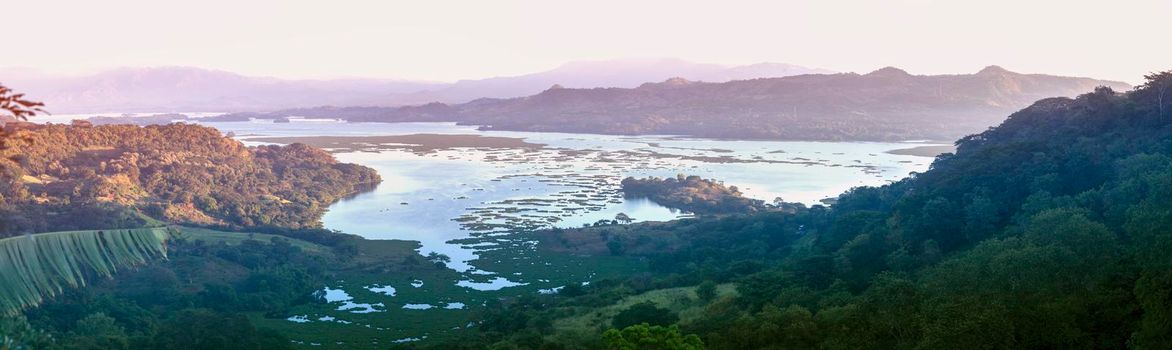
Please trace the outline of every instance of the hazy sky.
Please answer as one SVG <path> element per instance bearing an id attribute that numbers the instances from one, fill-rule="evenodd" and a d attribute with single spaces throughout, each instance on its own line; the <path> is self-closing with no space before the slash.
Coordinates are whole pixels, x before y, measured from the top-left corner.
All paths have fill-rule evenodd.
<path id="1" fill-rule="evenodd" d="M 1172 69 L 1172 47 L 1165 43 L 1172 0 L 1061 1 L 1007 0 L 942 1 L 923 0 L 697 1 L 582 0 L 578 1 L 452 1 L 432 0 L 390 1 L 106 0 L 100 1 L 0 0 L 7 37 L 0 55 L 0 66 L 32 67 L 55 72 L 87 72 L 109 67 L 179 65 L 220 69 L 246 74 L 292 78 L 367 77 L 445 80 L 519 74 L 553 68 L 566 61 L 634 57 L 672 57 L 707 63 L 742 64 L 766 61 L 784 62 L 843 71 L 865 72 L 887 65 L 902 67 L 914 74 L 968 73 L 994 63 L 1016 71 L 1088 76 L 1137 82 L 1145 72 Z"/>

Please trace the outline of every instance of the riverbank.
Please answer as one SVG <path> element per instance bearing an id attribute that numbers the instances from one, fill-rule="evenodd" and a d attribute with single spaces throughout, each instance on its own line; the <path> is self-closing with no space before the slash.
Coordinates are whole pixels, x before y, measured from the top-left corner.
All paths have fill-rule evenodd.
<path id="1" fill-rule="evenodd" d="M 952 145 L 932 145 L 928 146 L 920 146 L 908 148 L 891 150 L 884 152 L 886 153 L 896 155 L 906 155 L 933 158 L 941 154 L 948 153 L 955 153 L 956 147 Z"/>

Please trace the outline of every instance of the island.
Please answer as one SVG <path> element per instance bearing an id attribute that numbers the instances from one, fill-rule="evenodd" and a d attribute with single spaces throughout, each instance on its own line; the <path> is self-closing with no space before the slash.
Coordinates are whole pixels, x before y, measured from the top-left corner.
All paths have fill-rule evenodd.
<path id="1" fill-rule="evenodd" d="M 702 178 L 698 176 L 687 176 L 682 173 L 673 178 L 650 177 L 641 179 L 632 177 L 625 178 L 621 183 L 624 196 L 629 197 L 644 197 L 664 206 L 702 215 L 713 214 L 752 213 L 765 210 L 767 207 L 763 201 L 744 197 L 736 186 L 727 186 L 716 180 Z"/>

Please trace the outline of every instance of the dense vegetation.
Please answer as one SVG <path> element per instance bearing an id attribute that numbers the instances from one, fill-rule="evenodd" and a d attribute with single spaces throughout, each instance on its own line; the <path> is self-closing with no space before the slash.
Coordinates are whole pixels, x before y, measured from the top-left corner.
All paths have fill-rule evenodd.
<path id="1" fill-rule="evenodd" d="M 86 285 L 88 276 L 107 277 L 119 270 L 134 267 L 166 256 L 166 231 L 162 228 L 57 232 L 0 239 L 0 314 L 10 316 L 26 308 L 40 304 L 44 299 L 61 293 L 68 288 L 74 288 Z"/>
<path id="2" fill-rule="evenodd" d="M 736 186 L 726 186 L 722 183 L 714 180 L 704 179 L 698 176 L 687 176 L 680 174 L 673 178 L 664 178 L 650 177 L 643 179 L 629 177 L 622 180 L 621 185 L 625 197 L 645 197 L 665 206 L 699 214 L 752 213 L 765 208 L 763 201 L 744 197 Z"/>
<path id="3" fill-rule="evenodd" d="M 510 348 L 568 348 L 614 346 L 616 333 L 653 340 L 658 334 L 644 329 L 584 337 L 548 326 L 563 317 L 591 312 L 622 298 L 679 286 L 693 286 L 698 297 L 681 302 L 699 303 L 703 314 L 679 318 L 680 333 L 697 335 L 710 349 L 795 348 L 857 349 L 862 348 L 975 349 L 1008 348 L 1165 349 L 1172 343 L 1172 168 L 1172 109 L 1167 104 L 1172 73 L 1150 75 L 1148 83 L 1124 95 L 1103 87 L 1079 97 L 1045 99 L 1013 115 L 999 127 L 959 140 L 957 153 L 940 156 L 929 171 L 886 186 L 857 188 L 841 196 L 833 208 L 817 206 L 792 214 L 775 212 L 632 226 L 625 234 L 671 230 L 683 244 L 653 252 L 628 252 L 651 260 L 653 274 L 616 281 L 602 281 L 539 301 L 520 301 L 486 312 L 482 335 L 459 345 Z M 642 305 L 639 315 L 609 320 L 612 326 L 662 318 L 662 312 Z M 736 295 L 712 296 L 713 283 L 735 282 Z"/>
<path id="4" fill-rule="evenodd" d="M 418 254 L 418 243 L 401 241 L 368 241 L 358 237 L 320 229 L 272 230 L 278 234 L 230 232 L 188 227 L 171 227 L 167 259 L 150 263 L 138 269 L 123 271 L 108 279 L 95 279 L 87 288 L 67 289 L 38 308 L 28 310 L 18 317 L 0 316 L 0 347 L 42 349 L 285 349 L 297 345 L 288 338 L 297 339 L 307 328 L 279 328 L 296 324 L 286 320 L 299 308 L 337 308 L 337 304 L 329 304 L 314 292 L 340 280 L 354 278 L 385 279 L 389 277 L 427 278 L 440 274 L 453 281 L 455 272 L 428 262 L 431 258 Z M 331 237 L 313 242 L 289 237 Z"/>
<path id="5" fill-rule="evenodd" d="M 127 125 L 88 126 L 85 122 L 72 125 L 10 124 L 0 152 L 0 170 L 5 180 L 0 190 L 0 237 L 24 232 L 141 227 L 152 218 L 177 223 L 238 227 L 275 226 L 295 228 L 316 226 L 327 204 L 380 181 L 373 169 L 351 164 L 339 163 L 326 152 L 303 145 L 247 147 L 212 128 L 182 124 L 142 127 Z"/>
<path id="6" fill-rule="evenodd" d="M 308 252 L 284 238 L 270 238 L 266 241 L 247 239 L 235 245 L 218 242 L 211 243 L 180 234 L 169 242 L 169 259 L 137 270 L 120 273 L 112 279 L 101 280 L 87 288 L 71 289 L 40 308 L 27 311 L 24 317 L 0 321 L 0 329 L 11 335 L 14 330 L 26 330 L 11 340 L 17 344 L 48 349 L 279 349 L 288 348 L 290 343 L 283 335 L 254 327 L 245 312 L 280 312 L 281 308 L 298 303 L 312 302 L 308 293 L 324 280 L 325 266 L 335 258 L 327 251 L 318 253 Z"/>
<path id="7" fill-rule="evenodd" d="M 1164 349 L 1172 343 L 1172 156 L 1172 72 L 1152 75 L 1146 84 L 1123 95 L 1105 87 L 1075 98 L 1048 98 L 1012 115 L 1001 126 L 958 140 L 956 153 L 939 156 L 929 171 L 886 186 L 856 188 L 839 197 L 835 205 L 644 224 L 542 232 L 540 248 L 573 250 L 574 254 L 619 255 L 649 262 L 650 273 L 567 285 L 553 293 L 490 300 L 476 310 L 475 331 L 455 339 L 438 339 L 395 346 L 427 348 L 569 349 L 590 348 L 702 349 L 813 348 L 985 349 L 994 348 Z M 22 318 L 0 319 L 1 342 L 50 348 L 210 348 L 275 349 L 292 346 L 282 335 L 256 327 L 245 314 L 282 319 L 288 307 L 314 301 L 308 293 L 355 259 L 363 244 L 329 231 L 268 228 L 286 236 L 313 239 L 324 244 L 313 255 L 282 238 L 227 245 L 177 239 L 171 244 L 170 260 L 89 288 L 71 291 Z M 76 178 L 51 166 L 20 165 L 16 170 L 49 168 L 13 188 L 27 189 Z M 576 250 L 574 234 L 593 233 L 605 248 Z M 26 196 L 28 201 L 59 198 L 84 199 L 98 196 Z M 136 208 L 153 200 L 104 202 Z M 368 269 L 398 271 L 374 262 Z M 86 130 L 86 126 L 53 126 L 67 130 Z M 90 159 L 75 155 L 62 164 Z M 172 198 L 150 192 L 145 198 Z M 611 241 L 624 244 L 609 250 Z"/>
<path id="8" fill-rule="evenodd" d="M 328 153 L 303 145 L 248 148 L 210 128 L 180 124 L 144 127 L 125 125 L 93 127 L 91 123 L 75 121 L 72 125 L 39 125 L 22 122 L 40 111 L 40 105 L 0 88 L 0 111 L 9 114 L 0 137 L 0 177 L 4 182 L 0 198 L 0 238 L 0 254 L 0 349 L 289 349 L 291 341 L 272 330 L 258 328 L 250 317 L 283 317 L 287 307 L 319 301 L 310 294 L 338 270 L 375 267 L 387 269 L 411 260 L 425 260 L 405 244 L 392 244 L 394 252 L 386 252 L 388 245 L 377 245 L 378 252 L 363 252 L 360 238 L 317 228 L 317 219 L 328 203 L 380 180 L 371 168 L 337 163 Z M 253 229 L 267 233 L 225 232 L 176 226 L 163 228 L 159 219 L 171 222 Z M 103 229 L 12 236 L 24 232 L 87 227 Z M 412 257 L 372 264 L 366 255 Z"/>

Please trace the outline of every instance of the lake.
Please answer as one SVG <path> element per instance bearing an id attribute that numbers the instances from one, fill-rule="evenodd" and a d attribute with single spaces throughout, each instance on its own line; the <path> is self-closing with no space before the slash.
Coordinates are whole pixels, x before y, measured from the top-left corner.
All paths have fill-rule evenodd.
<path id="1" fill-rule="evenodd" d="M 389 273 L 376 270 L 341 271 L 316 293 L 322 301 L 294 306 L 278 317 L 255 317 L 253 322 L 293 335 L 293 343 L 305 348 L 378 349 L 389 343 L 402 343 L 453 336 L 476 326 L 467 319 L 489 302 L 524 295 L 554 294 L 568 285 L 636 275 L 648 271 L 647 261 L 623 256 L 593 256 L 542 251 L 531 230 L 558 227 L 578 227 L 624 213 L 638 221 L 661 221 L 690 216 L 645 199 L 623 198 L 619 182 L 626 177 L 697 175 L 737 186 L 747 196 L 771 202 L 775 197 L 812 206 L 856 186 L 880 185 L 928 168 L 932 158 L 911 155 L 936 145 L 924 142 L 887 143 L 744 141 L 703 139 L 665 135 L 624 136 L 533 132 L 478 131 L 476 127 L 444 123 L 352 123 L 294 118 L 291 123 L 253 122 L 204 122 L 250 145 L 302 142 L 331 151 L 340 161 L 362 164 L 378 171 L 384 181 L 372 190 L 354 195 L 330 206 L 321 221 L 328 228 L 377 240 L 368 242 L 371 251 L 410 252 L 418 243 L 419 253 L 439 252 L 452 258 L 448 266 Z"/>
<path id="2" fill-rule="evenodd" d="M 397 239 L 421 241 L 421 253 L 438 252 L 452 257 L 450 267 L 489 282 L 495 272 L 478 270 L 470 264 L 481 250 L 499 248 L 491 239 L 469 243 L 468 238 L 539 228 L 579 226 L 625 213 L 639 221 L 673 219 L 688 215 L 644 199 L 623 199 L 618 186 L 623 177 L 674 176 L 680 173 L 717 179 L 739 187 L 747 196 L 771 202 L 775 198 L 812 205 L 857 186 L 880 185 L 926 169 L 932 158 L 884 153 L 928 144 L 913 143 L 742 141 L 703 139 L 663 135 L 631 136 L 530 132 L 484 131 L 451 123 L 354 123 L 296 120 L 290 124 L 264 121 L 206 123 L 250 144 L 267 144 L 266 137 L 336 137 L 317 144 L 333 151 L 338 159 L 375 168 L 385 181 L 376 188 L 333 204 L 323 218 L 324 227 L 373 239 Z M 429 135 L 424 143 L 448 144 L 455 135 L 518 139 L 534 146 L 474 144 L 470 147 L 421 147 L 420 143 L 370 141 L 353 136 Z M 499 284 L 514 283 L 504 278 Z"/>

